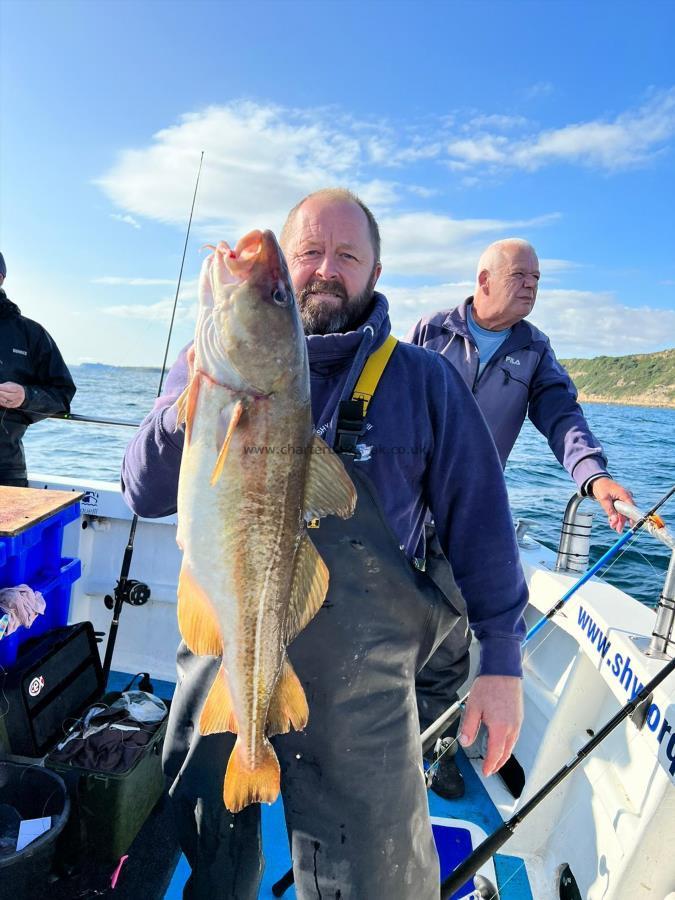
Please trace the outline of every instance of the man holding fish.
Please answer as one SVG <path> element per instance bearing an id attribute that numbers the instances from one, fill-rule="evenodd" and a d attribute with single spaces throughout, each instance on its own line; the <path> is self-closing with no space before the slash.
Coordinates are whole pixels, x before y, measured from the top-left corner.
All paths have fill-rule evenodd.
<path id="1" fill-rule="evenodd" d="M 490 775 L 509 757 L 522 721 L 521 665 L 522 615 L 527 596 L 498 457 L 481 414 L 460 377 L 441 355 L 391 340 L 387 300 L 374 289 L 381 271 L 379 230 L 370 210 L 346 190 L 324 190 L 308 196 L 291 211 L 281 234 L 282 254 L 271 232 L 251 232 L 233 249 L 220 243 L 205 262 L 200 282 L 200 310 L 194 345 L 180 353 L 159 399 L 126 452 L 122 473 L 123 494 L 140 516 L 163 516 L 178 509 L 178 539 L 184 552 L 179 588 L 179 675 L 164 753 L 182 847 L 192 869 L 185 897 L 255 899 L 262 871 L 259 802 L 271 802 L 282 789 L 298 898 L 429 900 L 438 896 L 439 870 L 428 813 L 414 688 L 415 674 L 466 612 L 481 646 L 480 673 L 471 690 L 462 730 L 470 742 L 483 721 L 490 736 L 483 770 Z M 444 561 L 430 559 L 423 574 L 425 516 L 434 517 L 441 548 L 452 565 L 456 586 Z M 476 523 L 487 524 L 475 542 Z"/>

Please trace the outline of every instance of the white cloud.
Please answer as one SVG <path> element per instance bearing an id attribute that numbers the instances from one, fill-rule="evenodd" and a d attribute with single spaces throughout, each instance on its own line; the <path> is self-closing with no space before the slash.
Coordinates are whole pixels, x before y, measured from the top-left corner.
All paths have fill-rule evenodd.
<path id="1" fill-rule="evenodd" d="M 114 219 L 130 225 L 136 229 L 140 229 L 141 227 L 139 223 L 130 215 L 125 215 L 113 213 L 110 217 Z"/>
<path id="2" fill-rule="evenodd" d="M 91 283 L 96 284 L 116 286 L 154 286 L 175 284 L 175 281 L 170 279 L 154 278 L 132 277 L 102 276 L 91 280 Z"/>
<path id="3" fill-rule="evenodd" d="M 388 297 L 393 334 L 402 338 L 419 319 L 440 310 L 454 308 L 473 292 L 473 281 L 467 280 L 415 287 L 387 287 L 386 280 L 377 286 Z"/>
<path id="4" fill-rule="evenodd" d="M 461 276 L 473 277 L 480 253 L 491 242 L 500 237 L 513 236 L 527 229 L 535 229 L 548 224 L 559 217 L 555 213 L 524 220 L 474 219 L 461 220 L 433 213 L 408 213 L 395 216 L 383 217 L 380 221 L 383 251 L 383 267 L 385 274 L 419 275 L 425 277 Z"/>
<path id="5" fill-rule="evenodd" d="M 261 223 L 278 231 L 289 209 L 304 195 L 323 186 L 341 184 L 355 189 L 379 216 L 397 213 L 416 197 L 426 199 L 439 189 L 405 177 L 408 169 L 421 163 L 441 163 L 462 176 L 458 184 L 470 189 L 480 173 L 517 169 L 534 170 L 557 162 L 596 167 L 609 172 L 646 162 L 662 151 L 675 133 L 675 88 L 654 94 L 640 107 L 614 116 L 537 131 L 522 115 L 470 111 L 440 118 L 395 124 L 384 120 L 357 120 L 330 108 L 291 109 L 243 100 L 184 114 L 176 124 L 158 131 L 146 147 L 122 151 L 115 165 L 96 182 L 121 211 L 113 216 L 137 227 L 136 215 L 184 227 L 188 216 L 201 149 L 205 153 L 194 222 L 197 233 L 207 238 L 215 233 L 232 240 Z M 542 93 L 546 82 L 532 87 Z"/>
<path id="6" fill-rule="evenodd" d="M 539 260 L 542 274 L 547 277 L 551 275 L 578 269 L 583 268 L 584 264 L 565 259 L 553 258 L 542 258 Z"/>
<path id="7" fill-rule="evenodd" d="M 525 90 L 524 95 L 526 99 L 530 100 L 549 95 L 554 92 L 554 85 L 549 81 L 540 81 L 533 84 Z"/>
<path id="8" fill-rule="evenodd" d="M 124 151 L 114 167 L 97 181 L 112 202 L 131 213 L 170 223 L 185 225 L 189 211 L 201 150 L 204 149 L 204 163 L 195 210 L 195 224 L 220 223 L 234 238 L 249 229 L 263 224 L 278 231 L 289 209 L 304 195 L 325 185 L 346 184 L 379 209 L 396 202 L 399 192 L 394 182 L 368 176 L 366 169 L 370 156 L 385 153 L 387 149 L 356 127 L 321 110 L 292 110 L 249 102 L 236 102 L 183 115 L 177 124 L 157 132 L 148 148 Z"/>
<path id="9" fill-rule="evenodd" d="M 624 306 L 610 293 L 575 290 L 539 290 L 537 302 L 530 320 L 547 334 L 557 355 L 564 358 L 606 355 L 610 356 L 653 352 L 675 346 L 675 311 L 645 307 L 637 308 Z M 417 287 L 387 287 L 386 280 L 377 285 L 389 299 L 393 333 L 402 338 L 420 318 L 442 310 L 448 310 L 456 306 L 473 292 L 473 283 L 471 279 Z"/>
<path id="10" fill-rule="evenodd" d="M 540 290 L 531 320 L 548 334 L 558 356 L 567 357 L 573 356 L 618 355 L 653 352 L 675 346 L 675 310 L 641 307 L 628 307 L 619 302 L 613 294 L 578 290 Z"/>
<path id="11" fill-rule="evenodd" d="M 510 130 L 516 128 L 523 128 L 529 124 L 528 119 L 519 115 L 489 114 L 482 114 L 472 118 L 469 122 L 462 126 L 462 131 L 473 131 L 479 129 L 491 128 L 500 131 Z"/>
<path id="12" fill-rule="evenodd" d="M 173 299 L 165 299 L 152 304 L 145 305 L 125 304 L 105 307 L 101 310 L 104 314 L 119 318 L 139 320 L 166 324 L 170 323 L 173 306 Z M 197 304 L 186 305 L 179 303 L 176 310 L 175 322 L 196 322 Z"/>
<path id="13" fill-rule="evenodd" d="M 563 162 L 597 168 L 611 172 L 644 164 L 663 151 L 665 144 L 675 135 L 675 88 L 655 94 L 639 108 L 621 113 L 613 118 L 593 120 L 542 131 L 517 138 L 508 138 L 499 133 L 483 133 L 472 139 L 451 140 L 448 145 L 449 166 L 455 169 L 470 166 L 481 166 L 494 169 L 509 168 L 536 170 L 546 165 Z"/>

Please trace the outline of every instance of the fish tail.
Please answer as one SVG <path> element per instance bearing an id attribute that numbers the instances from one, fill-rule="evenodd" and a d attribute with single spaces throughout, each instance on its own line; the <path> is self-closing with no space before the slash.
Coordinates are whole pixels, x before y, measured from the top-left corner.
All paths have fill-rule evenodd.
<path id="1" fill-rule="evenodd" d="M 269 705 L 267 717 L 267 735 L 286 734 L 292 726 L 295 731 L 303 730 L 307 723 L 309 714 L 307 702 L 304 690 L 289 660 L 285 658 L 282 667 L 281 672 Z"/>
<path id="2" fill-rule="evenodd" d="M 233 813 L 238 812 L 251 803 L 272 803 L 277 799 L 280 789 L 280 769 L 278 760 L 270 743 L 265 739 L 262 748 L 261 758 L 252 769 L 248 766 L 244 756 L 242 741 L 238 738 L 229 760 L 225 776 L 223 796 L 226 807 Z"/>

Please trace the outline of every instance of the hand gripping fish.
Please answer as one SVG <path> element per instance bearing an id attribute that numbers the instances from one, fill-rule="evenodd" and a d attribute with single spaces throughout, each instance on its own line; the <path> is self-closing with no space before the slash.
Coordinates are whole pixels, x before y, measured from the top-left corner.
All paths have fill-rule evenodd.
<path id="1" fill-rule="evenodd" d="M 328 588 L 328 571 L 306 532 L 305 521 L 332 513 L 347 519 L 355 508 L 356 491 L 338 456 L 312 431 L 309 370 L 304 334 L 285 260 L 272 232 L 253 231 L 239 241 L 234 251 L 221 242 L 204 262 L 200 278 L 200 302 L 189 385 L 178 402 L 178 421 L 187 427 L 178 488 L 178 542 L 184 553 L 178 588 L 178 624 L 187 646 L 196 654 L 222 654 L 222 664 L 205 702 L 198 725 L 202 735 L 230 731 L 238 735 L 224 778 L 224 803 L 234 813 L 252 802 L 273 802 L 279 794 L 281 769 L 268 737 L 306 726 L 308 709 L 304 691 L 286 655 L 286 647 L 320 609 Z"/>

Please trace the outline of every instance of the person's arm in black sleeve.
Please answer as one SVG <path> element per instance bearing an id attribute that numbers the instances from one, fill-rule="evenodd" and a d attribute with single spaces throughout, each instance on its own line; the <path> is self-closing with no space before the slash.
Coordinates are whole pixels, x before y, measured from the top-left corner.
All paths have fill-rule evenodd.
<path id="1" fill-rule="evenodd" d="M 34 362 L 34 374 L 28 382 L 22 385 L 25 397 L 19 409 L 33 423 L 47 416 L 70 411 L 70 404 L 76 391 L 76 386 L 56 344 L 46 330 L 39 326 L 34 329 L 29 345 L 31 356 Z"/>

